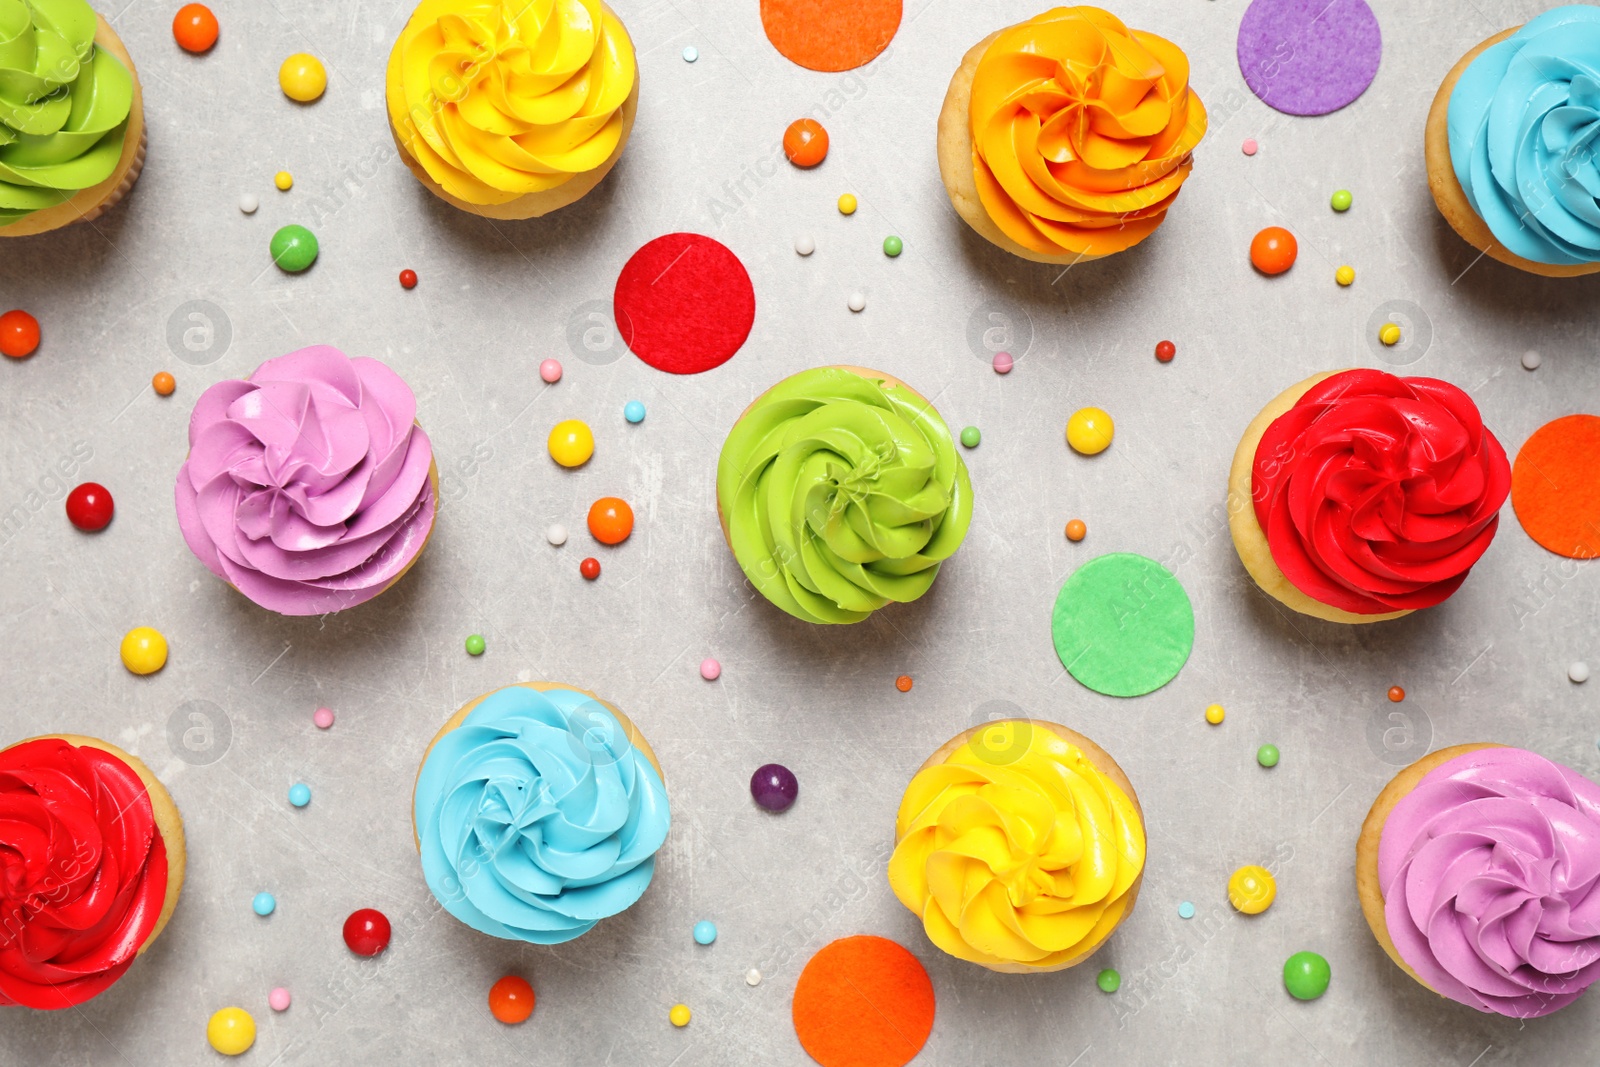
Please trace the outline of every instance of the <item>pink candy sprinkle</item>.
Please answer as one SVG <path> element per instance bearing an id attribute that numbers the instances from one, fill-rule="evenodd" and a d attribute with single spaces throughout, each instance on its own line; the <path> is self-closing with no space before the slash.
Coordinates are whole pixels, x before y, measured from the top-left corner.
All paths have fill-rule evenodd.
<path id="1" fill-rule="evenodd" d="M 333 725 L 335 717 L 333 711 L 326 707 L 318 707 L 314 713 L 313 720 L 315 725 L 320 729 L 327 730 Z"/>
<path id="2" fill-rule="evenodd" d="M 1003 375 L 1010 373 L 1014 366 L 1014 361 L 1013 357 L 1008 351 L 996 352 L 993 358 L 993 368 L 995 373 Z"/>
<path id="3" fill-rule="evenodd" d="M 291 1005 L 291 994 L 286 988 L 276 987 L 270 991 L 268 1001 L 270 1008 L 277 1012 L 286 1011 Z"/>
<path id="4" fill-rule="evenodd" d="M 715 658 L 708 658 L 703 660 L 700 666 L 700 673 L 703 679 L 710 681 L 716 680 L 720 675 L 722 669 L 720 664 Z"/>
<path id="5" fill-rule="evenodd" d="M 1257 152 L 1259 148 L 1258 142 L 1253 138 L 1246 138 L 1242 144 L 1242 152 L 1248 156 L 1254 156 Z"/>
<path id="6" fill-rule="evenodd" d="M 541 379 L 547 383 L 554 383 L 560 380 L 563 372 L 562 364 L 556 359 L 546 359 L 540 365 L 539 371 Z"/>

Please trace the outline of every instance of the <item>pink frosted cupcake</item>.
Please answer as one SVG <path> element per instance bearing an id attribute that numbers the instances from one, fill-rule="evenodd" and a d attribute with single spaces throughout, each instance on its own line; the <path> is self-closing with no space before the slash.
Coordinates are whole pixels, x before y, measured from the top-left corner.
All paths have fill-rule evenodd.
<path id="1" fill-rule="evenodd" d="M 219 382 L 201 396 L 189 421 L 190 452 L 177 478 L 176 503 L 180 528 L 191 550 L 209 569 L 261 607 L 286 615 L 324 615 L 366 602 L 396 583 L 418 558 L 430 535 L 436 511 L 438 477 L 428 436 L 414 421 L 417 402 L 410 388 L 382 362 L 364 357 L 352 359 L 330 346 L 313 346 L 264 363 L 248 379 Z"/>

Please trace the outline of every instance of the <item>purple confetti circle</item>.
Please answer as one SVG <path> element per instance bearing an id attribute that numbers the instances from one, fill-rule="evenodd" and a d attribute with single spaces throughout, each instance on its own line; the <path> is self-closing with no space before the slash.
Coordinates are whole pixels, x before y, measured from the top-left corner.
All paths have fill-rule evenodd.
<path id="1" fill-rule="evenodd" d="M 1243 17 L 1236 46 L 1241 73 L 1252 91 L 1266 104 L 1283 113 L 1306 116 L 1326 114 L 1343 108 L 1361 96 L 1377 73 L 1382 51 L 1381 31 L 1376 17 L 1365 0 L 1254 0 Z"/>

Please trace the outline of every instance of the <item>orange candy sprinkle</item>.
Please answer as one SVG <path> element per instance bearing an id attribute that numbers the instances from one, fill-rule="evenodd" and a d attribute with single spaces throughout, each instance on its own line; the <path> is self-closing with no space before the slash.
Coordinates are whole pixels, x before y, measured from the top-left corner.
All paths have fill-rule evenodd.
<path id="1" fill-rule="evenodd" d="M 907 675 L 901 675 L 897 677 L 895 684 L 897 689 L 902 693 L 911 691 L 913 685 L 913 680 L 911 676 Z"/>
<path id="2" fill-rule="evenodd" d="M 162 371 L 155 374 L 152 379 L 152 387 L 157 394 L 164 397 L 172 395 L 175 390 L 176 384 L 174 376 L 168 372 Z"/>
<path id="3" fill-rule="evenodd" d="M 535 1007 L 536 997 L 531 984 L 519 976 L 506 975 L 494 983 L 488 994 L 489 1009 L 497 1020 L 506 1024 L 520 1024 L 529 1018 Z"/>
<path id="4" fill-rule="evenodd" d="M 1281 227 L 1274 226 L 1263 229 L 1253 238 L 1250 248 L 1250 259 L 1256 269 L 1267 275 L 1278 275 L 1290 269 L 1296 261 L 1298 250 L 1297 241 L 1291 232 Z"/>
<path id="5" fill-rule="evenodd" d="M 219 34 L 219 24 L 213 12 L 203 4 L 191 3 L 180 8 L 174 19 L 172 28 L 175 40 L 182 49 L 193 54 L 204 53 L 214 46 Z"/>
<path id="6" fill-rule="evenodd" d="M 1069 541 L 1080 542 L 1086 535 L 1087 530 L 1086 525 L 1081 519 L 1073 519 L 1068 521 L 1065 527 L 1065 535 Z"/>
<path id="7" fill-rule="evenodd" d="M 820 164 L 826 157 L 829 145 L 829 137 L 824 127 L 814 119 L 802 118 L 790 124 L 783 135 L 783 149 L 790 162 L 797 167 L 810 168 Z"/>
<path id="8" fill-rule="evenodd" d="M 606 497 L 598 500 L 592 505 L 587 518 L 588 528 L 597 541 L 609 545 L 619 544 L 630 536 L 634 523 L 633 511 L 626 501 L 615 497 Z"/>
<path id="9" fill-rule="evenodd" d="M 0 354 L 13 359 L 22 359 L 32 355 L 40 343 L 41 332 L 39 323 L 32 315 L 22 309 L 13 309 L 0 315 Z"/>
<path id="10" fill-rule="evenodd" d="M 1388 699 L 1392 702 L 1402 702 L 1405 698 L 1405 690 L 1399 686 L 1392 686 L 1388 691 Z"/>

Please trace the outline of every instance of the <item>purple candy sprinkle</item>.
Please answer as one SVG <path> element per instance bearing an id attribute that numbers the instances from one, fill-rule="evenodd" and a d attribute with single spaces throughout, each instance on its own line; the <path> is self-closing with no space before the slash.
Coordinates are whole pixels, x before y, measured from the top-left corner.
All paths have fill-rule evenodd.
<path id="1" fill-rule="evenodd" d="M 758 805 L 770 812 L 781 812 L 787 810 L 798 797 L 798 781 L 792 771 L 780 764 L 773 763 L 760 766 L 752 776 L 750 786 L 752 796 Z"/>

